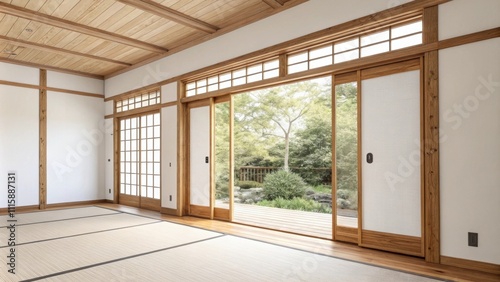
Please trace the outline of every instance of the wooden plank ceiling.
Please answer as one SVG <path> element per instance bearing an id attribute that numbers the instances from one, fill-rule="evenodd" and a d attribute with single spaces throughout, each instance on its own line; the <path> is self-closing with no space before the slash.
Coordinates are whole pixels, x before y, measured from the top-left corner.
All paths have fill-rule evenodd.
<path id="1" fill-rule="evenodd" d="M 98 77 L 104 77 L 116 74 L 137 66 L 149 60 L 160 58 L 223 34 L 235 29 L 299 4 L 308 0 L 46 0 L 0 0 L 0 61 L 29 65 L 44 68 L 71 72 Z"/>

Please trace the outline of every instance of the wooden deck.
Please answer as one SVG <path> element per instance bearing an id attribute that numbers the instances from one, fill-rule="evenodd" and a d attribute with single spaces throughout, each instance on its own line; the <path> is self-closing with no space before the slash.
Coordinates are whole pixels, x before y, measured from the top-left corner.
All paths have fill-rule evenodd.
<path id="1" fill-rule="evenodd" d="M 233 221 L 239 223 L 295 233 L 322 238 L 332 239 L 332 215 L 328 214 L 284 209 L 275 208 L 244 204 L 239 204 L 235 203 L 234 208 L 234 214 Z M 339 225 L 350 227 L 357 227 L 357 218 L 353 217 L 338 216 L 337 221 Z"/>

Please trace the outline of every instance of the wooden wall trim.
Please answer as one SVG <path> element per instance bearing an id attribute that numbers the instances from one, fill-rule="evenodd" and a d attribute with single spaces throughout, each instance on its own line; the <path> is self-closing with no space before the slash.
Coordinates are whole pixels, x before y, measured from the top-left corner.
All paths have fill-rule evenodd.
<path id="1" fill-rule="evenodd" d="M 121 112 L 108 115 L 104 116 L 107 118 L 117 118 L 128 117 L 134 115 L 140 114 L 153 111 L 158 111 L 164 106 L 161 104 L 157 104 L 155 105 L 149 106 L 132 110 L 126 111 Z"/>
<path id="2" fill-rule="evenodd" d="M 476 42 L 490 39 L 500 37 L 500 27 L 490 29 L 486 30 L 456 37 L 439 41 L 438 49 L 444 49 L 458 46 Z"/>
<path id="3" fill-rule="evenodd" d="M 51 87 L 45 87 L 46 90 L 49 91 L 57 92 L 62 93 L 77 95 L 91 97 L 99 98 L 104 99 L 104 95 L 102 94 L 91 93 L 87 92 L 72 90 L 59 88 Z"/>
<path id="4" fill-rule="evenodd" d="M 39 89 L 37 90 L 44 89 L 42 90 L 57 92 L 69 94 L 79 95 L 104 99 L 104 95 L 80 91 L 66 89 L 60 88 L 50 87 L 38 85 L 23 83 L 0 80 L 0 84 L 5 85 L 7 85 L 17 87 L 27 88 L 34 89 Z"/>
<path id="5" fill-rule="evenodd" d="M 8 85 L 10 86 L 26 88 L 35 89 L 40 89 L 40 85 L 36 85 L 23 83 L 7 81 L 3 80 L 0 80 L 0 84 L 4 85 Z"/>
<path id="6" fill-rule="evenodd" d="M 47 71 L 44 69 L 40 69 L 39 74 L 39 83 L 40 87 L 39 92 L 39 209 L 46 209 L 47 193 L 47 127 L 47 94 L 45 89 L 47 81 Z"/>
<path id="7" fill-rule="evenodd" d="M 483 262 L 464 259 L 444 256 L 441 256 L 441 264 L 451 266 L 467 269 L 485 272 L 500 275 L 500 264 L 495 264 Z"/>
<path id="8" fill-rule="evenodd" d="M 39 205 L 30 205 L 28 206 L 16 206 L 15 209 L 16 213 L 19 212 L 27 212 L 38 211 L 39 209 Z M 8 208 L 0 208 L 0 215 L 4 215 L 8 213 Z"/>
<path id="9" fill-rule="evenodd" d="M 46 207 L 47 209 L 56 208 L 63 208 L 79 206 L 84 205 L 92 205 L 106 203 L 106 201 L 105 199 L 102 199 L 98 200 L 94 200 L 82 201 L 68 202 L 51 204 L 47 204 Z"/>
<path id="10" fill-rule="evenodd" d="M 427 262 L 440 263 L 440 196 L 439 147 L 439 89 L 438 50 L 433 50 L 425 53 L 424 60 L 424 125 L 423 148 L 424 152 L 423 156 L 424 172 L 424 235 L 425 257 Z M 423 39 L 424 43 L 430 44 L 438 41 L 438 6 L 424 9 Z"/>

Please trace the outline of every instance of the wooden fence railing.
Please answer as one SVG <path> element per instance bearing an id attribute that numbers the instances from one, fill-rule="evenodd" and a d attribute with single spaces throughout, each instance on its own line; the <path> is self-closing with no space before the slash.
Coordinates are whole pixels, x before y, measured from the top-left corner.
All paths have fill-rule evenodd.
<path id="1" fill-rule="evenodd" d="M 263 167 L 245 166 L 241 166 L 239 172 L 239 180 L 242 181 L 255 181 L 261 183 L 262 183 L 266 175 L 270 173 L 274 172 L 282 168 L 277 167 Z"/>
<path id="2" fill-rule="evenodd" d="M 246 166 L 242 166 L 239 170 L 239 181 L 255 181 L 261 183 L 263 182 L 266 175 L 276 171 L 282 169 L 282 167 L 266 167 Z M 300 175 L 304 173 L 319 173 L 324 174 L 322 178 L 325 185 L 331 183 L 331 168 L 308 168 L 290 167 L 290 171 L 291 171 Z"/>

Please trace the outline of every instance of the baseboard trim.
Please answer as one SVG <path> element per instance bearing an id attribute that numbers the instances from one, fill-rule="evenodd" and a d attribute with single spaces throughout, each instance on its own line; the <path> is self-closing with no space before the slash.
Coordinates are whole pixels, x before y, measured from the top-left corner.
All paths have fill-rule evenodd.
<path id="1" fill-rule="evenodd" d="M 104 199 L 100 199 L 102 200 L 94 200 L 84 201 L 68 202 L 51 204 L 47 204 L 46 207 L 48 209 L 59 208 L 63 208 L 77 206 L 86 205 L 90 205 L 106 203 L 106 200 Z"/>
<path id="2" fill-rule="evenodd" d="M 500 275 L 500 264 L 495 264 L 483 262 L 464 259 L 444 256 L 440 256 L 440 260 L 441 264 L 451 266 L 467 269 L 485 272 Z"/>
<path id="3" fill-rule="evenodd" d="M 39 210 L 39 205 L 30 205 L 28 206 L 16 206 L 15 208 L 15 212 L 27 212 Z M 7 214 L 8 210 L 8 208 L 0 208 L 0 215 Z"/>
<path id="4" fill-rule="evenodd" d="M 161 207 L 160 211 L 162 215 L 163 214 L 175 216 L 178 216 L 178 212 L 177 209 L 174 209 Z"/>

